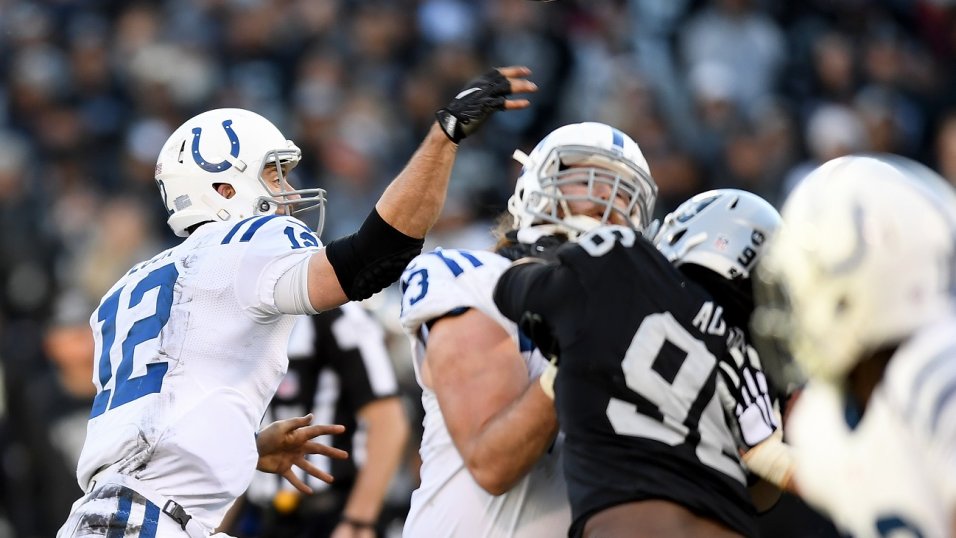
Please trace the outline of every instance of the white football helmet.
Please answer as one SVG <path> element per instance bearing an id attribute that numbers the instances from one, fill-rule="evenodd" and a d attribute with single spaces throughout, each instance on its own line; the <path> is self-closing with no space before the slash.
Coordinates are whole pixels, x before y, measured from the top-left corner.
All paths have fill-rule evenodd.
<path id="1" fill-rule="evenodd" d="M 257 215 L 274 214 L 281 207 L 288 207 L 288 213 L 301 218 L 304 212 L 313 212 L 316 217 L 315 232 L 321 233 L 326 199 L 324 189 L 286 190 L 285 176 L 297 165 L 301 157 L 301 150 L 264 117 L 244 109 L 215 109 L 195 116 L 179 127 L 164 144 L 157 161 L 155 178 L 168 213 L 168 224 L 177 236 L 186 237 L 189 227 L 205 221 L 230 221 Z M 271 192 L 262 176 L 266 166 L 278 162 L 280 192 Z M 228 199 L 219 194 L 215 187 L 220 184 L 230 184 L 236 194 Z"/>
<path id="2" fill-rule="evenodd" d="M 676 267 L 688 262 L 699 265 L 717 273 L 729 280 L 748 278 L 753 267 L 764 251 L 767 239 L 779 228 L 781 217 L 777 210 L 762 198 L 752 193 L 736 189 L 717 189 L 695 195 L 665 217 L 654 238 L 655 245 Z"/>
<path id="3" fill-rule="evenodd" d="M 785 203 L 782 211 L 784 224 L 779 234 L 771 240 L 757 280 L 761 306 L 754 318 L 754 330 L 783 343 L 805 375 L 838 382 L 867 354 L 900 341 L 916 329 L 953 309 L 954 269 L 956 265 L 956 193 L 942 178 L 927 168 L 912 161 L 891 155 L 854 155 L 834 159 L 821 166 L 799 183 Z"/>
<path id="4" fill-rule="evenodd" d="M 508 203 L 508 210 L 514 218 L 514 228 L 520 231 L 544 224 L 550 225 L 550 229 L 566 233 L 572 239 L 599 225 L 607 223 L 613 213 L 620 213 L 635 230 L 643 230 L 650 222 L 657 195 L 657 187 L 650 174 L 647 162 L 637 144 L 629 137 L 617 129 L 602 123 L 587 122 L 567 125 L 556 129 L 539 142 L 529 156 L 517 150 L 514 156 L 524 167 L 517 181 L 515 191 Z M 590 202 L 604 208 L 601 219 L 581 215 L 573 215 L 568 202 Z M 583 185 L 588 188 L 580 194 L 565 194 L 561 188 L 570 185 Z M 626 202 L 623 208 L 616 207 L 613 202 L 619 196 Z"/>

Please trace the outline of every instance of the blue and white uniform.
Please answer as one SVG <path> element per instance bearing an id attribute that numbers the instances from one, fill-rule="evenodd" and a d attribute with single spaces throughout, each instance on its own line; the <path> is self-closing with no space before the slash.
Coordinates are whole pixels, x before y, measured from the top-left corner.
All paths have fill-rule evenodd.
<path id="1" fill-rule="evenodd" d="M 168 500 L 175 501 L 190 518 L 190 534 L 211 532 L 252 479 L 258 457 L 255 436 L 265 410 L 288 366 L 287 345 L 296 316 L 281 313 L 276 303 L 276 285 L 282 275 L 317 252 L 321 245 L 314 232 L 293 217 L 271 215 L 202 225 L 182 243 L 134 267 L 110 289 L 90 319 L 95 338 L 94 381 L 98 390 L 91 412 L 86 439 L 77 470 L 78 483 L 87 494 L 75 503 L 70 517 L 61 529 L 58 537 L 94 536 L 104 517 L 126 519 L 127 537 L 182 536 L 187 532 L 161 511 Z"/>
<path id="2" fill-rule="evenodd" d="M 411 506 L 404 529 L 404 536 L 413 538 L 454 537 L 552 537 L 565 535 L 570 524 L 570 511 L 562 469 L 563 436 L 559 435 L 554 447 L 540 458 L 528 473 L 510 491 L 494 497 L 479 486 L 466 467 L 448 432 L 435 392 L 423 383 L 421 373 L 428 336 L 428 322 L 463 308 L 477 309 L 500 324 L 513 338 L 527 365 L 530 379 L 538 377 L 548 363 L 528 340 L 521 337 L 515 323 L 502 316 L 494 304 L 492 294 L 497 279 L 510 264 L 510 260 L 492 252 L 451 249 L 438 249 L 418 256 L 407 267 L 401 279 L 403 295 L 401 321 L 411 343 L 416 378 L 423 389 L 422 400 L 425 412 L 423 437 L 420 452 L 422 460 L 421 485 L 412 493 Z"/>
<path id="3" fill-rule="evenodd" d="M 854 417 L 839 391 L 825 384 L 809 384 L 797 401 L 787 425 L 787 433 L 796 450 L 795 478 L 802 495 L 810 502 L 830 515 L 837 525 L 857 538 L 872 537 L 908 536 L 928 538 L 951 535 L 956 517 L 956 337 L 956 316 L 950 316 L 920 330 L 899 348 L 890 361 L 881 382 L 873 392 L 862 418 Z"/>

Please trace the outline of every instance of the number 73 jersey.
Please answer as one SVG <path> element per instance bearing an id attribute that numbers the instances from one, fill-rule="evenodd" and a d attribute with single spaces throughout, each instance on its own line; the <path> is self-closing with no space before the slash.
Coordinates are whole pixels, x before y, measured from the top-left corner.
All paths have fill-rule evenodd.
<path id="1" fill-rule="evenodd" d="M 92 476 L 101 468 L 116 464 L 115 470 L 132 475 L 180 503 L 195 518 L 214 529 L 228 505 L 245 490 L 253 474 L 258 456 L 254 439 L 259 422 L 288 365 L 286 349 L 295 316 L 281 314 L 275 303 L 275 283 L 290 267 L 315 253 L 320 245 L 317 236 L 296 218 L 272 215 L 235 222 L 206 223 L 179 245 L 135 266 L 110 289 L 90 319 L 95 341 L 94 380 L 97 390 L 77 471 L 79 486 L 85 491 Z"/>

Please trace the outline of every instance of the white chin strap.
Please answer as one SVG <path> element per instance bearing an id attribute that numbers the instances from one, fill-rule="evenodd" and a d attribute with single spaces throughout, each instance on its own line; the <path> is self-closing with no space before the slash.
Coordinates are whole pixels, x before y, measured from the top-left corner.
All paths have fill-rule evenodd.
<path id="1" fill-rule="evenodd" d="M 515 149 L 512 155 L 512 158 L 523 166 L 528 166 L 530 159 L 528 155 L 519 149 Z"/>
<path id="2" fill-rule="evenodd" d="M 570 241 L 576 241 L 579 236 L 588 232 L 600 226 L 600 221 L 592 217 L 580 215 L 576 215 L 562 219 L 562 224 L 539 224 L 518 230 L 517 234 L 517 238 L 520 243 L 527 244 L 533 244 L 543 237 L 553 235 L 567 235 Z"/>
<path id="3" fill-rule="evenodd" d="M 562 221 L 567 227 L 576 231 L 578 235 L 587 233 L 601 225 L 601 221 L 593 217 L 581 215 L 571 215 L 562 219 Z"/>

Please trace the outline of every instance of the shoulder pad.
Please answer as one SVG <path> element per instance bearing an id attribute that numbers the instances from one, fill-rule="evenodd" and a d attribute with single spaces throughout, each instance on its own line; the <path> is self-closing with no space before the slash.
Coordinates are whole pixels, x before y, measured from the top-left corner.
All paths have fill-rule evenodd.
<path id="1" fill-rule="evenodd" d="M 482 307 L 491 304 L 492 291 L 499 276 L 510 264 L 509 260 L 492 252 L 451 249 L 437 249 L 431 252 L 420 254 L 407 267 L 400 280 L 402 295 L 402 324 L 411 333 L 417 331 L 419 326 L 458 308 L 465 307 Z"/>

